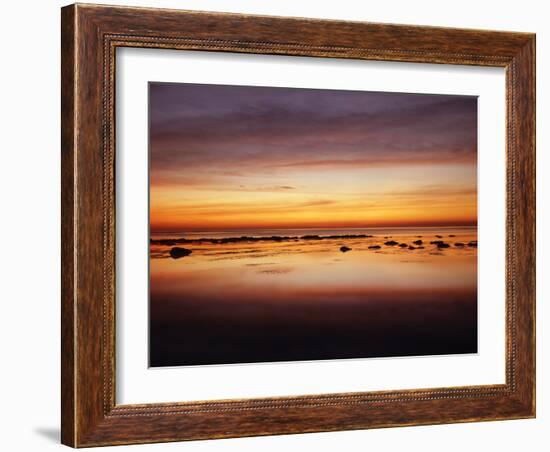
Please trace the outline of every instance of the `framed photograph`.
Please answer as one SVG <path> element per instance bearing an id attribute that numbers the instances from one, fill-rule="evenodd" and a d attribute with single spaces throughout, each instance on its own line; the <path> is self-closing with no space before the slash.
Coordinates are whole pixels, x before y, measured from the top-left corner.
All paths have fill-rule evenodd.
<path id="1" fill-rule="evenodd" d="M 62 8 L 62 443 L 79 447 L 524 418 L 535 417 L 535 38 L 534 34 L 76 4 Z"/>

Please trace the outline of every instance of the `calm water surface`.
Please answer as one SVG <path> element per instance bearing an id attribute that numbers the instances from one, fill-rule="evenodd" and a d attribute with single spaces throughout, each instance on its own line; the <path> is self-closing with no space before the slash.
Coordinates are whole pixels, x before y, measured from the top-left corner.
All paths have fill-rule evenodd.
<path id="1" fill-rule="evenodd" d="M 369 234 L 369 238 L 221 243 L 196 242 L 179 245 L 193 252 L 188 256 L 173 260 L 169 253 L 172 246 L 150 244 L 150 366 L 168 366 L 401 356 L 477 353 L 477 248 L 468 246 L 468 242 L 477 240 L 477 228 L 400 229 L 300 230 L 269 230 L 154 234 L 151 239 L 182 238 L 190 239 L 250 236 L 257 237 L 278 236 Z M 412 249 L 383 245 L 388 239 L 411 245 L 414 240 L 422 240 L 424 249 Z M 441 250 L 429 241 L 442 240 L 452 246 Z M 343 245 L 352 249 L 346 252 L 339 250 Z M 456 242 L 465 243 L 464 247 L 454 246 Z M 368 249 L 379 244 L 382 249 Z"/>

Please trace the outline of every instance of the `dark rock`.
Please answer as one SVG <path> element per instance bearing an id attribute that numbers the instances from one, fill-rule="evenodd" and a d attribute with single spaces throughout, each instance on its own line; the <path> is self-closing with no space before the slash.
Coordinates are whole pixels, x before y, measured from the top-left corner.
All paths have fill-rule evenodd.
<path id="1" fill-rule="evenodd" d="M 443 236 L 439 235 L 435 235 L 436 238 L 443 238 Z"/>
<path id="2" fill-rule="evenodd" d="M 408 249 L 410 250 L 414 250 L 417 248 L 413 246 L 409 246 Z"/>
<path id="3" fill-rule="evenodd" d="M 423 243 L 423 241 L 421 240 L 417 240 L 413 242 L 415 245 L 422 245 Z"/>
<path id="4" fill-rule="evenodd" d="M 340 251 L 344 253 L 349 251 L 352 249 L 346 246 L 342 246 L 341 248 L 340 246 Z"/>
<path id="5" fill-rule="evenodd" d="M 391 241 L 386 241 L 384 244 L 388 246 L 393 246 L 398 245 L 398 242 L 397 242 L 393 240 L 389 240 Z"/>
<path id="6" fill-rule="evenodd" d="M 439 243 L 438 242 L 437 247 L 441 249 L 444 248 L 449 248 L 450 246 L 449 244 L 442 242 L 443 243 Z"/>
<path id="7" fill-rule="evenodd" d="M 300 239 L 307 240 L 319 240 L 322 238 L 318 235 L 305 235 L 300 237 L 302 238 Z"/>
<path id="8" fill-rule="evenodd" d="M 399 243 L 399 247 L 404 248 L 409 246 L 405 243 L 401 243 L 400 245 Z"/>
<path id="9" fill-rule="evenodd" d="M 457 247 L 463 247 L 465 246 L 464 243 L 458 242 L 457 241 L 454 245 Z"/>
<path id="10" fill-rule="evenodd" d="M 445 243 L 441 240 L 437 240 L 435 241 L 431 241 L 430 244 L 437 245 Z"/>
<path id="11" fill-rule="evenodd" d="M 178 259 L 189 255 L 193 252 L 191 250 L 184 248 L 177 247 L 173 247 L 170 251 L 170 256 L 175 259 Z"/>
<path id="12" fill-rule="evenodd" d="M 417 249 L 423 249 L 426 247 L 422 246 L 418 246 Z"/>
<path id="13" fill-rule="evenodd" d="M 469 248 L 470 247 L 474 247 L 477 248 L 478 244 L 477 246 L 477 241 L 472 241 L 468 243 Z"/>
<path id="14" fill-rule="evenodd" d="M 372 245 L 367 248 L 371 249 L 381 249 L 381 246 L 379 245 Z"/>
<path id="15" fill-rule="evenodd" d="M 455 237 L 455 235 L 454 234 L 450 234 L 449 237 Z"/>

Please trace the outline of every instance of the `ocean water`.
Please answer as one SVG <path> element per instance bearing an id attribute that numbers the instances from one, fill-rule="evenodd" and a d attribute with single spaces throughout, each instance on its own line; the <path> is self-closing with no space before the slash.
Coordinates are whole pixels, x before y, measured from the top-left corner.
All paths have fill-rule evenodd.
<path id="1" fill-rule="evenodd" d="M 152 367 L 263 362 L 477 353 L 477 247 L 470 242 L 477 241 L 477 229 L 473 227 L 450 228 L 432 228 L 257 230 L 173 232 L 151 235 L 150 254 L 150 364 Z M 241 240 L 221 244 L 219 239 L 241 237 L 292 237 L 284 240 Z M 192 251 L 188 256 L 172 258 L 169 251 L 175 246 Z M 185 238 L 190 242 L 174 244 L 157 240 Z M 370 237 L 323 238 L 323 236 L 366 235 Z M 407 247 L 385 245 L 389 241 L 404 243 Z M 449 248 L 441 248 L 432 241 L 443 241 Z M 306 241 L 302 236 L 320 236 Z M 422 239 L 421 246 L 413 243 Z"/>

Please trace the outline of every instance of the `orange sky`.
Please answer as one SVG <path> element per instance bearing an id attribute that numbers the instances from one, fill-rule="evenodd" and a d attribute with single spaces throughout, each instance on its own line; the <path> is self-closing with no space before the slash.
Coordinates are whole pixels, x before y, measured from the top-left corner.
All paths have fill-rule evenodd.
<path id="1" fill-rule="evenodd" d="M 156 83 L 150 85 L 151 125 L 150 221 L 152 231 L 219 230 L 261 228 L 328 228 L 402 226 L 473 225 L 477 222 L 476 186 L 477 98 L 464 96 L 444 96 L 317 90 Z"/>

